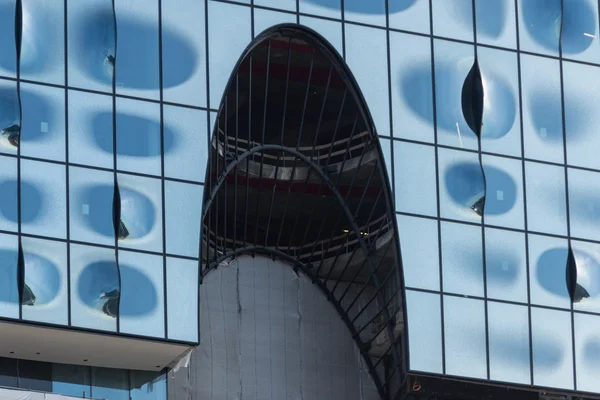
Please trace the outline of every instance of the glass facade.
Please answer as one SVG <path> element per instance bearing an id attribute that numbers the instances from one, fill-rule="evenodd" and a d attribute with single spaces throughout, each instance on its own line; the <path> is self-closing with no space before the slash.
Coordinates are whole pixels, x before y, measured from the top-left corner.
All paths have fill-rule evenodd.
<path id="1" fill-rule="evenodd" d="M 600 394 L 598 353 L 600 241 L 597 236 L 600 205 L 594 192 L 600 189 L 596 102 L 600 77 L 599 6 L 595 0 L 121 0 L 64 1 L 0 0 L 0 251 L 0 316 L 4 318 L 198 343 L 198 275 L 201 207 L 210 138 L 230 75 L 245 48 L 263 31 L 279 23 L 297 23 L 319 32 L 342 56 L 358 83 L 375 124 L 393 193 L 403 266 L 409 372 L 414 372 Z"/>

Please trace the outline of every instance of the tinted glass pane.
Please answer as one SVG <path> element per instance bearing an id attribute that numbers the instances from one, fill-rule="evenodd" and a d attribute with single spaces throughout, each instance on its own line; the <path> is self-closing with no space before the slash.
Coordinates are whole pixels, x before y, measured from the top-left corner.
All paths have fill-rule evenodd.
<path id="1" fill-rule="evenodd" d="M 37 391 L 48 392 L 52 390 L 52 364 L 44 362 L 23 360 L 18 360 L 19 374 L 19 388 Z"/>
<path id="2" fill-rule="evenodd" d="M 90 376 L 91 372 L 91 368 L 86 366 L 80 366 L 61 364 L 52 364 L 52 392 L 60 394 L 81 397 L 91 397 L 91 381 Z"/>

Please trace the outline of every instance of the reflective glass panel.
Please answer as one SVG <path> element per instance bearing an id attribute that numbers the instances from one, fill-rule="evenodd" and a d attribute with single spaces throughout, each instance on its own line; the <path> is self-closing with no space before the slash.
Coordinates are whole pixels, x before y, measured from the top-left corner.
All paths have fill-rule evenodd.
<path id="1" fill-rule="evenodd" d="M 0 76 L 14 77 L 16 74 L 16 67 L 17 61 L 15 41 L 15 28 L 14 24 L 15 20 L 15 10 L 16 2 L 9 0 L 0 0 L 0 34 L 3 39 L 2 43 L 0 46 Z"/>
<path id="2" fill-rule="evenodd" d="M 0 230 L 18 232 L 18 192 L 17 169 L 17 159 L 15 158 L 2 156 L 0 154 L 0 193 L 3 193 L 0 197 Z"/>
<path id="3" fill-rule="evenodd" d="M 65 166 L 61 165 L 29 160 L 20 160 L 21 174 L 20 190 L 21 194 L 21 226 L 22 232 L 32 234 L 65 239 L 66 235 L 66 173 Z"/>
<path id="4" fill-rule="evenodd" d="M 511 1 L 499 0 L 475 0 L 475 7 L 477 34 L 477 42 L 482 43 L 489 44 L 513 49 L 516 48 L 516 26 L 515 3 Z"/>
<path id="5" fill-rule="evenodd" d="M 427 0 L 388 0 L 390 12 L 389 19 L 390 27 L 394 28 L 407 30 L 422 33 L 430 34 L 429 1 Z"/>
<path id="6" fill-rule="evenodd" d="M 577 241 L 571 241 L 572 248 L 576 266 L 576 285 L 573 302 L 573 309 L 600 313 L 600 244 Z"/>
<path id="7" fill-rule="evenodd" d="M 118 98 L 116 105 L 116 131 L 117 138 L 116 142 L 117 162 L 117 169 L 147 174 L 161 175 L 161 143 L 160 120 L 160 105 L 155 103 Z"/>
<path id="8" fill-rule="evenodd" d="M 4 80 L 0 79 L 0 153 L 16 154 L 20 132 L 20 119 L 21 115 L 20 110 L 20 106 L 16 83 L 12 81 Z"/>
<path id="9" fill-rule="evenodd" d="M 341 0 L 299 0 L 299 11 L 303 13 L 324 16 L 336 19 L 341 19 Z"/>
<path id="10" fill-rule="evenodd" d="M 570 300 L 567 288 L 566 279 L 566 271 L 568 251 L 568 243 L 566 239 L 561 239 L 530 234 L 528 242 L 529 256 L 530 289 L 531 303 L 536 304 L 565 308 L 570 308 Z"/>
<path id="11" fill-rule="evenodd" d="M 443 286 L 445 292 L 477 296 L 484 296 L 483 285 L 484 281 L 483 270 L 482 241 L 482 232 L 481 227 L 454 223 L 442 222 L 441 226 Z"/>
<path id="12" fill-rule="evenodd" d="M 77 164 L 108 168 L 112 169 L 114 164 L 113 153 L 113 112 L 112 97 L 70 90 L 68 100 L 69 118 L 69 127 L 68 131 L 69 141 L 69 162 Z"/>
<path id="13" fill-rule="evenodd" d="M 52 363 L 52 391 L 55 393 L 86 398 L 91 396 L 91 382 L 90 378 L 91 370 L 90 366 L 81 366 Z"/>
<path id="14" fill-rule="evenodd" d="M 520 232 L 508 231 L 498 229 L 486 228 L 485 233 L 485 252 L 486 268 L 487 292 L 488 298 L 491 298 L 510 301 L 527 302 L 527 257 L 525 249 L 525 234 Z"/>
<path id="15" fill-rule="evenodd" d="M 346 20 L 359 22 L 373 25 L 386 26 L 386 0 L 373 0 L 366 2 L 359 0 L 344 0 L 343 4 L 344 6 L 344 17 Z M 326 2 L 323 0 L 312 0 L 316 2 Z"/>
<path id="16" fill-rule="evenodd" d="M 437 36 L 445 37 L 473 42 L 473 13 L 472 0 L 455 0 L 450 2 L 443 0 L 432 0 L 433 22 L 433 33 Z"/>
<path id="17" fill-rule="evenodd" d="M 92 385 L 91 392 L 91 396 L 95 398 L 103 398 L 113 400 L 130 400 L 129 389 L 129 371 L 116 369 L 92 367 L 91 380 Z"/>
<path id="18" fill-rule="evenodd" d="M 349 24 L 345 26 L 346 60 L 361 89 L 374 121 L 377 135 L 390 136 L 389 103 L 389 96 L 387 58 L 386 34 L 384 30 Z M 369 57 L 364 56 L 369 53 Z"/>
<path id="19" fill-rule="evenodd" d="M 598 357 L 600 349 L 600 320 L 598 316 L 575 313 L 574 317 L 575 331 L 575 351 L 576 357 L 575 364 L 577 376 L 577 390 L 592 392 L 596 393 L 600 392 L 600 382 L 597 378 L 600 371 L 600 358 Z"/>
<path id="20" fill-rule="evenodd" d="M 399 232 L 402 258 L 404 279 L 406 287 L 412 287 L 440 291 L 439 272 L 438 222 L 434 220 L 397 215 L 397 223 Z"/>
<path id="21" fill-rule="evenodd" d="M 52 87 L 21 83 L 20 95 L 22 110 L 22 128 L 20 142 L 20 155 L 60 161 L 65 161 L 65 105 L 64 90 Z"/>
<path id="22" fill-rule="evenodd" d="M 120 289 L 119 284 L 119 272 L 116 262 L 114 249 L 78 245 L 72 244 L 70 250 L 71 308 L 71 325 L 88 328 L 111 331 L 116 331 L 116 319 L 118 312 L 118 306 Z"/>
<path id="23" fill-rule="evenodd" d="M 204 186 L 167 181 L 165 183 L 166 241 L 167 253 L 191 257 L 198 257 L 200 234 L 201 208 L 198 203 L 202 197 Z"/>
<path id="24" fill-rule="evenodd" d="M 408 290 L 406 296 L 408 317 L 411 323 L 408 325 L 410 341 L 409 345 L 410 351 L 410 369 L 414 371 L 419 371 L 437 373 L 442 373 L 442 337 L 440 302 L 440 295 L 434 294 L 417 292 Z"/>
<path id="25" fill-rule="evenodd" d="M 114 176 L 112 172 L 75 167 L 69 167 L 69 198 L 70 236 L 71 240 L 114 246 L 115 231 L 113 221 L 114 181 Z"/>
<path id="26" fill-rule="evenodd" d="M 314 30 L 323 36 L 337 51 L 340 56 L 343 54 L 342 35 L 342 24 L 339 22 L 327 20 L 319 18 L 300 16 L 300 23 Z M 300 0 L 300 8 L 302 9 L 304 1 Z M 333 0 L 334 2 L 340 0 Z"/>
<path id="27" fill-rule="evenodd" d="M 484 211 L 484 220 L 487 225 L 494 225 L 518 229 L 523 229 L 524 225 L 524 206 L 522 190 L 523 186 L 522 181 L 522 161 L 507 158 L 488 156 L 482 156 L 482 161 L 485 175 L 486 191 Z"/>
<path id="28" fill-rule="evenodd" d="M 166 376 L 162 375 L 158 372 L 146 371 L 130 371 L 130 378 L 131 385 L 130 390 L 130 400 L 167 400 L 167 385 Z"/>
<path id="29" fill-rule="evenodd" d="M 524 154 L 526 158 L 563 163 L 564 161 L 562 111 L 561 98 L 560 71 L 558 61 L 553 59 L 521 54 L 521 80 L 523 116 Z M 576 101 L 580 97 L 576 97 L 567 101 L 574 112 Z M 575 113 L 570 119 L 571 124 L 576 122 Z"/>
<path id="30" fill-rule="evenodd" d="M 25 284 L 23 292 L 22 309 L 23 319 L 42 322 L 65 325 L 68 323 L 67 256 L 66 243 L 23 237 L 21 241 L 23 249 Z"/>
<path id="31" fill-rule="evenodd" d="M 518 0 L 519 18 L 519 33 L 520 49 L 524 51 L 558 56 L 560 35 L 561 18 L 562 0 L 546 0 L 540 1 Z"/>
<path id="32" fill-rule="evenodd" d="M 116 18 L 117 43 L 116 66 L 116 92 L 120 94 L 155 99 L 159 99 L 159 55 L 158 4 L 156 0 L 124 0 L 114 3 Z"/>
<path id="33" fill-rule="evenodd" d="M 593 0 L 578 0 L 576 1 L 566 1 L 563 6 L 562 32 L 561 39 L 563 57 L 578 60 L 596 63 L 600 62 L 600 57 L 598 31 L 598 2 Z"/>
<path id="34" fill-rule="evenodd" d="M 296 0 L 254 0 L 254 4 L 267 7 L 274 8 L 282 9 L 292 11 L 296 11 Z M 260 29 L 255 32 L 260 32 Z M 260 11 L 259 9 L 255 11 Z"/>
<path id="35" fill-rule="evenodd" d="M 197 106 L 206 106 L 207 99 L 206 92 L 206 80 L 205 13 L 205 2 L 190 0 L 174 0 L 162 3 L 162 63 L 163 85 L 163 99 L 166 101 Z"/>
<path id="36" fill-rule="evenodd" d="M 573 361 L 571 315 L 567 312 L 536 308 L 531 308 L 532 347 L 533 355 L 533 384 L 541 386 L 568 389 L 573 389 Z"/>
<path id="37" fill-rule="evenodd" d="M 525 169 L 527 201 L 526 208 L 528 223 L 528 230 L 533 231 L 562 235 L 567 235 L 566 210 L 565 172 L 563 167 L 552 166 L 531 162 L 525 162 Z"/>
<path id="38" fill-rule="evenodd" d="M 22 0 L 22 7 L 23 19 L 20 64 L 20 78 L 58 84 L 64 84 L 64 8 L 65 2 L 60 0 L 49 0 L 41 3 L 34 0 Z"/>
<path id="39" fill-rule="evenodd" d="M 450 296 L 444 296 L 444 329 L 446 373 L 452 375 L 477 378 L 486 378 L 487 374 L 485 321 L 484 306 L 484 301 Z"/>
<path id="40" fill-rule="evenodd" d="M 435 147 L 396 141 L 394 142 L 395 188 L 395 195 L 396 207 L 397 211 L 433 216 L 437 214 L 436 182 L 435 173 Z"/>
<path id="41" fill-rule="evenodd" d="M 163 257 L 119 250 L 119 268 L 121 276 L 121 298 L 119 311 L 120 325 L 120 332 L 160 338 L 165 338 L 164 323 L 165 318 L 164 309 L 163 262 Z"/>
<path id="42" fill-rule="evenodd" d="M 161 180 L 124 174 L 117 175 L 120 197 L 120 213 L 119 246 L 129 248 L 158 252 L 162 252 L 162 195 Z"/>
<path id="43" fill-rule="evenodd" d="M 165 176 L 199 182 L 204 181 L 206 171 L 208 142 L 207 135 L 207 112 L 180 107 L 164 106 L 164 150 Z"/>
<path id="44" fill-rule="evenodd" d="M 255 34 L 259 34 L 269 28 L 275 25 L 285 23 L 296 23 L 296 16 L 293 14 L 267 10 L 256 9 L 254 12 L 254 26 Z M 268 1 L 276 2 L 280 7 L 287 4 L 291 5 L 295 8 L 296 6 L 295 1 L 285 0 L 262 0 L 264 2 L 270 2 Z M 257 0 L 255 2 L 261 1 L 261 0 Z"/>
<path id="45" fill-rule="evenodd" d="M 400 33 L 390 32 L 390 41 L 391 87 L 392 98 L 393 136 L 402 138 L 433 143 L 434 139 L 433 120 L 433 101 L 430 42 L 428 38 Z"/>
<path id="46" fill-rule="evenodd" d="M 198 292 L 199 288 L 198 281 L 199 263 L 196 261 L 173 258 L 168 257 L 167 260 L 167 313 L 168 335 L 169 339 L 181 340 L 194 342 L 198 341 Z"/>
<path id="47" fill-rule="evenodd" d="M 490 379 L 499 381 L 530 384 L 529 329 L 528 310 L 526 306 L 488 302 L 488 321 L 490 364 Z"/>
<path id="48" fill-rule="evenodd" d="M 0 237 L 0 317 L 19 318 L 19 299 L 17 275 L 18 261 L 18 241 L 17 236 L 1 234 Z"/>
<path id="49" fill-rule="evenodd" d="M 89 0 L 84 2 L 72 1 L 67 1 L 67 23 L 68 35 L 67 39 L 68 53 L 68 84 L 72 87 L 78 87 L 107 92 L 112 92 L 112 84 L 114 72 L 114 61 L 116 45 L 116 39 L 114 15 L 111 1 L 103 0 Z"/>
<path id="50" fill-rule="evenodd" d="M 600 236 L 600 173 L 570 168 L 568 170 L 568 187 L 570 222 L 570 234 L 574 237 L 592 240 L 597 240 Z"/>

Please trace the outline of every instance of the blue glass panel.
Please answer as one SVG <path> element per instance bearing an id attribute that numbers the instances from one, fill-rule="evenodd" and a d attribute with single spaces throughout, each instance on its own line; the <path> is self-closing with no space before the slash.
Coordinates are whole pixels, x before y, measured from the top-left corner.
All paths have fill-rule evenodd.
<path id="1" fill-rule="evenodd" d="M 243 51 L 251 40 L 251 27 L 250 8 L 248 7 L 217 2 L 209 2 L 208 10 L 209 14 L 209 57 L 210 79 L 210 106 L 214 108 L 219 106 L 223 92 L 235 65 Z M 227 44 L 223 45 L 223 38 L 227 38 Z"/>
<path id="2" fill-rule="evenodd" d="M 206 92 L 206 71 L 207 65 L 205 47 L 205 2 L 192 0 L 173 0 L 162 3 L 162 51 L 163 99 L 166 101 L 197 106 L 206 106 L 207 99 Z"/>
<path id="3" fill-rule="evenodd" d="M 436 100 L 438 144 L 470 149 L 478 149 L 477 137 L 467 124 L 462 111 L 462 89 L 465 80 L 474 63 L 474 46 L 459 43 L 440 40 L 434 40 L 435 64 Z M 436 4 L 454 3 L 438 0 Z"/>
<path id="4" fill-rule="evenodd" d="M 123 170 L 155 175 L 161 175 L 161 147 L 160 124 L 160 104 L 119 98 L 116 104 L 116 118 L 117 140 L 116 150 L 117 154 L 117 166 L 119 170 Z M 165 147 L 173 145 L 167 141 L 173 138 L 165 137 Z"/>
<path id="5" fill-rule="evenodd" d="M 168 334 L 169 339 L 184 340 L 194 342 L 198 341 L 198 292 L 199 288 L 198 281 L 199 265 L 197 261 L 186 260 L 174 258 L 167 258 L 167 312 Z"/>
<path id="6" fill-rule="evenodd" d="M 377 135 L 390 136 L 389 112 L 388 79 L 386 34 L 384 30 L 348 24 L 345 25 L 346 61 L 358 83 L 367 103 L 375 124 Z"/>
<path id="7" fill-rule="evenodd" d="M 478 59 L 482 76 L 482 80 L 484 95 L 483 122 L 481 131 L 482 135 L 482 150 L 490 152 L 515 156 L 521 156 L 521 142 L 519 116 L 519 86 L 517 57 L 516 53 L 481 47 L 478 50 Z"/>
<path id="8" fill-rule="evenodd" d="M 389 181 L 390 186 L 390 190 L 394 190 L 393 189 L 392 181 L 394 177 L 393 172 L 394 172 L 393 167 L 393 163 L 391 151 L 392 141 L 389 139 L 384 138 L 380 138 L 379 141 L 386 170 Z M 394 203 L 396 198 L 393 198 Z"/>
<path id="9" fill-rule="evenodd" d="M 256 9 L 254 12 L 254 22 L 255 36 L 275 25 L 285 23 L 296 23 L 296 16 L 293 14 L 266 10 Z M 278 8 L 282 8 L 287 4 L 293 6 L 294 10 L 296 6 L 295 1 L 285 0 L 261 0 L 264 2 L 272 1 L 278 3 Z"/>
<path id="10" fill-rule="evenodd" d="M 200 234 L 201 206 L 204 186 L 167 181 L 165 182 L 166 236 L 166 248 L 167 253 L 191 257 L 198 257 Z"/>
<path id="11" fill-rule="evenodd" d="M 391 85 L 392 96 L 393 136 L 432 143 L 434 142 L 433 118 L 433 101 L 430 42 L 428 38 L 400 33 L 390 32 L 390 41 Z"/>
<path id="12" fill-rule="evenodd" d="M 420 218 L 398 215 L 397 220 L 400 240 L 405 286 L 440 291 L 439 272 L 439 254 L 437 221 L 429 219 Z"/>
<path id="13" fill-rule="evenodd" d="M 516 48 L 516 26 L 515 5 L 513 1 L 497 0 L 475 0 L 475 7 L 477 34 L 477 42 L 514 49 Z"/>
<path id="14" fill-rule="evenodd" d="M 115 80 L 117 93 L 126 95 L 156 99 L 159 98 L 160 81 L 159 74 L 159 51 L 158 46 L 159 42 L 158 21 L 158 4 L 156 0 L 125 0 L 114 3 L 116 18 L 117 41 L 116 68 L 116 75 Z"/>
<path id="15" fill-rule="evenodd" d="M 0 237 L 0 317 L 19 318 L 19 299 L 17 279 L 18 247 L 18 241 L 17 236 L 1 234 Z"/>
<path id="16" fill-rule="evenodd" d="M 390 12 L 389 19 L 390 27 L 393 28 L 428 34 L 430 33 L 429 2 L 428 0 L 388 0 Z"/>
<path id="17" fill-rule="evenodd" d="M 22 109 L 22 128 L 20 141 L 21 155 L 60 161 L 65 161 L 65 107 L 64 89 L 21 83 L 20 93 Z"/>
<path id="18" fill-rule="evenodd" d="M 299 11 L 302 13 L 317 15 L 337 19 L 341 19 L 341 0 L 299 0 Z"/>
<path id="19" fill-rule="evenodd" d="M 300 16 L 300 23 L 314 30 L 324 37 L 337 51 L 339 55 L 343 55 L 342 34 L 342 24 L 339 22 L 327 20 L 319 18 Z M 301 3 L 301 9 L 302 7 L 302 1 Z"/>
<path id="20" fill-rule="evenodd" d="M 398 211 L 433 216 L 437 214 L 436 186 L 435 167 L 435 147 L 395 141 L 394 143 L 395 185 L 396 208 Z"/>
<path id="21" fill-rule="evenodd" d="M 82 366 L 52 363 L 52 392 L 69 396 L 84 397 L 91 397 L 91 382 L 90 378 L 91 370 L 90 366 Z"/>
<path id="22" fill-rule="evenodd" d="M 15 40 L 15 28 L 14 24 L 15 18 L 15 10 L 16 2 L 11 0 L 0 0 L 0 34 L 3 39 L 0 45 L 0 75 L 5 76 L 14 77 L 16 74 L 16 66 L 17 62 Z"/>
<path id="23" fill-rule="evenodd" d="M 92 367 L 91 381 L 92 383 L 91 396 L 95 398 L 103 398 L 113 400 L 130 400 L 129 391 L 130 372 L 126 370 Z"/>
<path id="24" fill-rule="evenodd" d="M 407 309 L 409 322 L 408 327 L 408 333 L 411 340 L 409 344 L 410 358 L 410 370 L 437 373 L 442 373 L 442 335 L 440 304 L 440 295 L 417 292 L 407 290 L 406 295 Z"/>
<path id="25" fill-rule="evenodd" d="M 441 233 L 443 281 L 443 285 L 444 291 L 452 293 L 479 296 L 484 296 L 483 285 L 484 281 L 483 270 L 482 241 L 482 235 L 481 228 L 477 226 L 443 222 L 441 225 Z"/>
<path id="26" fill-rule="evenodd" d="M 119 268 L 121 276 L 121 299 L 119 312 L 120 332 L 160 338 L 165 338 L 164 323 L 165 318 L 164 309 L 163 262 L 163 257 L 119 250 Z"/>
<path id="27" fill-rule="evenodd" d="M 573 361 L 571 316 L 569 312 L 551 310 L 547 309 L 531 308 L 532 347 L 533 355 L 533 384 L 541 386 L 573 390 Z"/>
<path id="28" fill-rule="evenodd" d="M 570 223 L 570 234 L 574 237 L 595 240 L 600 236 L 600 173 L 569 168 L 568 171 L 568 189 L 569 201 Z"/>
<path id="29" fill-rule="evenodd" d="M 439 148 L 438 153 L 439 185 L 440 209 L 441 217 L 480 223 L 481 217 L 478 205 L 485 193 L 484 180 L 484 176 L 476 153 L 451 150 Z"/>
<path id="30" fill-rule="evenodd" d="M 520 49 L 524 51 L 545 54 L 558 55 L 560 34 L 562 0 L 519 0 L 518 8 L 519 10 L 519 31 Z"/>
<path id="31" fill-rule="evenodd" d="M 0 153 L 17 154 L 17 149 L 14 138 L 18 139 L 20 123 L 20 106 L 17 89 L 16 82 L 7 80 L 0 79 Z"/>
<path id="32" fill-rule="evenodd" d="M 444 296 L 444 328 L 446 373 L 450 375 L 477 378 L 486 378 L 487 374 L 485 321 L 484 306 L 484 301 L 450 296 Z"/>
<path id="33" fill-rule="evenodd" d="M 485 233 L 487 296 L 491 298 L 510 301 L 523 302 L 527 302 L 527 257 L 525 249 L 525 233 L 486 228 Z"/>
<path id="34" fill-rule="evenodd" d="M 166 376 L 156 372 L 146 371 L 131 371 L 131 381 L 130 400 L 167 400 L 167 385 Z"/>
<path id="35" fill-rule="evenodd" d="M 22 310 L 23 319 L 35 321 L 66 325 L 68 321 L 67 258 L 65 243 L 23 237 L 21 241 L 23 250 L 24 263 L 25 285 Z"/>
<path id="36" fill-rule="evenodd" d="M 119 174 L 117 178 L 119 187 L 121 203 L 121 222 L 127 234 L 119 238 L 119 247 L 138 249 L 157 252 L 162 252 L 162 209 L 161 180 L 124 174 Z"/>
<path id="37" fill-rule="evenodd" d="M 566 210 L 565 175 L 564 167 L 559 167 L 530 162 L 526 162 L 525 166 L 526 178 L 527 207 L 528 229 L 532 231 L 542 232 L 561 235 L 567 235 Z"/>
<path id="38" fill-rule="evenodd" d="M 600 244 L 577 241 L 570 241 L 575 259 L 577 275 L 576 284 L 585 290 L 583 298 L 573 303 L 573 309 L 600 313 Z"/>
<path id="39" fill-rule="evenodd" d="M 17 159 L 12 157 L 0 156 L 0 193 L 3 193 L 0 197 L 0 230 L 18 232 L 18 192 L 17 169 Z"/>
<path id="40" fill-rule="evenodd" d="M 485 224 L 519 229 L 523 229 L 524 225 L 524 205 L 522 191 L 523 186 L 522 179 L 522 161 L 506 158 L 490 156 L 482 156 L 482 163 L 484 168 L 486 187 L 486 193 L 484 213 Z"/>
<path id="41" fill-rule="evenodd" d="M 564 15 L 562 21 L 562 34 L 561 38 L 563 57 L 578 60 L 596 63 L 600 62 L 600 57 L 598 33 L 598 2 L 594 0 L 577 0 L 565 2 L 563 6 Z"/>
<path id="42" fill-rule="evenodd" d="M 566 270 L 568 250 L 568 243 L 566 239 L 562 239 L 533 235 L 529 235 L 529 243 L 528 241 L 529 255 L 530 292 L 532 304 L 565 308 L 570 308 L 570 301 L 566 281 Z"/>
<path id="43" fill-rule="evenodd" d="M 371 0 L 367 2 L 360 0 L 344 0 L 344 16 L 345 20 L 359 22 L 373 25 L 386 26 L 386 0 Z M 392 11 L 391 7 L 389 11 Z"/>
<path id="44" fill-rule="evenodd" d="M 78 87 L 107 92 L 112 92 L 112 86 L 115 50 L 115 24 L 112 6 L 112 2 L 107 0 L 88 0 L 84 2 L 76 1 L 67 1 L 67 23 L 68 35 L 67 39 L 68 53 L 68 82 L 70 87 Z"/>
<path id="45" fill-rule="evenodd" d="M 34 0 L 22 0 L 23 19 L 20 64 L 20 78 L 58 84 L 64 84 L 64 0 L 49 0 L 41 3 Z"/>
<path id="46" fill-rule="evenodd" d="M 164 106 L 164 150 L 165 176 L 200 182 L 204 181 L 206 171 L 207 157 L 207 115 L 206 111 L 170 106 Z"/>
<path id="47" fill-rule="evenodd" d="M 473 15 L 472 0 L 456 0 L 452 1 L 440 0 L 432 0 L 433 22 L 433 31 L 434 35 L 473 42 Z"/>
<path id="48" fill-rule="evenodd" d="M 69 117 L 69 162 L 78 164 L 95 166 L 112 169 L 114 164 L 113 155 L 113 126 L 112 97 L 70 90 L 68 99 Z"/>
<path id="49" fill-rule="evenodd" d="M 530 384 L 529 332 L 528 308 L 524 306 L 488 302 L 488 322 L 490 365 L 490 380 L 510 382 L 522 384 Z"/>
<path id="50" fill-rule="evenodd" d="M 118 304 L 119 284 L 119 271 L 117 267 L 115 251 L 111 249 L 78 245 L 72 244 L 70 250 L 71 307 L 71 321 L 73 326 L 110 331 L 116 331 L 116 317 L 115 312 L 119 309 L 114 305 Z"/>
<path id="51" fill-rule="evenodd" d="M 600 372 L 600 360 L 599 356 L 600 348 L 600 320 L 598 316 L 575 313 L 574 319 L 575 329 L 575 351 L 576 357 L 575 364 L 577 375 L 577 390 L 597 393 L 600 392 L 600 382 L 597 377 Z"/>
<path id="52" fill-rule="evenodd" d="M 114 245 L 113 203 L 114 193 L 114 176 L 112 172 L 73 167 L 69 167 L 69 198 L 70 236 L 71 240 L 107 245 Z"/>
<path id="53" fill-rule="evenodd" d="M 521 54 L 521 74 L 523 118 L 524 152 L 526 158 L 564 163 L 562 111 L 561 98 L 560 66 L 558 61 L 553 59 Z M 571 111 L 567 113 L 571 125 L 581 124 L 582 118 L 579 98 L 579 94 L 574 97 L 570 96 L 567 101 Z"/>
<path id="54" fill-rule="evenodd" d="M 600 122 L 600 117 L 596 111 L 597 105 L 600 100 L 600 95 L 595 88 L 600 84 L 599 71 L 598 67 L 568 62 L 563 62 L 563 69 L 565 101 L 565 123 L 567 154 L 567 163 L 570 165 L 591 168 L 600 169 L 600 162 L 596 150 L 600 145 L 600 139 L 597 133 L 597 127 Z"/>
<path id="55" fill-rule="evenodd" d="M 66 239 L 66 173 L 65 166 L 29 160 L 21 160 L 21 180 L 20 184 L 21 198 L 21 224 L 22 232 L 32 234 Z"/>

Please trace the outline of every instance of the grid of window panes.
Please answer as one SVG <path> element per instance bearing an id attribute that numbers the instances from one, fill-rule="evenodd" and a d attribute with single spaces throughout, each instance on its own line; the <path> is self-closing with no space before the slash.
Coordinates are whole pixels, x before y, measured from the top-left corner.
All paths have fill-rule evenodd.
<path id="1" fill-rule="evenodd" d="M 600 249 L 597 224 L 600 205 L 593 195 L 600 186 L 600 163 L 594 153 L 600 141 L 594 132 L 595 106 L 600 78 L 600 47 L 598 41 L 598 3 L 594 0 L 208 0 L 206 20 L 208 81 L 207 96 L 210 108 L 217 107 L 236 60 L 252 38 L 277 23 L 299 23 L 318 31 L 340 52 L 354 74 L 365 97 L 377 129 L 395 194 L 405 279 L 409 341 L 409 367 L 412 371 L 587 392 L 600 392 L 600 383 L 595 377 L 600 371 L 600 308 L 597 304 Z M 480 142 L 466 122 L 461 109 L 461 89 L 477 55 L 484 86 L 483 136 Z M 565 281 L 568 247 L 572 248 L 578 263 L 578 276 L 591 297 L 572 306 Z M 479 216 L 475 206 L 485 187 L 485 211 Z"/>
<path id="2" fill-rule="evenodd" d="M 204 6 L 203 2 L 153 1 L 131 0 L 43 1 L 22 0 L 22 37 L 19 63 L 17 57 L 15 34 L 17 0 L 0 0 L 0 144 L 0 317 L 63 326 L 194 343 L 198 341 L 198 274 L 200 218 L 210 113 L 207 107 L 204 26 Z M 17 285 L 19 240 L 23 256 L 24 290 L 20 302 Z M 113 203 L 118 204 L 120 223 L 117 231 L 113 222 Z"/>

